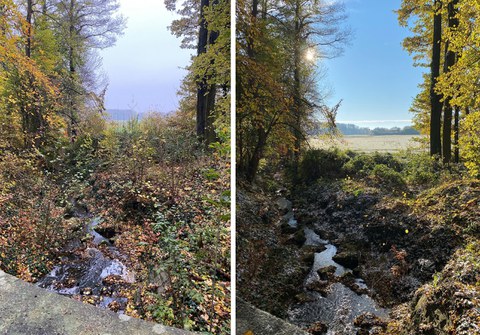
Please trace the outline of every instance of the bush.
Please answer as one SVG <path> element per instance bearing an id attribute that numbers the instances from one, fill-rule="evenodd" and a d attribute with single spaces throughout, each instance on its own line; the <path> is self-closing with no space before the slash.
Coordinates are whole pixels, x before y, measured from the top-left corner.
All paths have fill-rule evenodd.
<path id="1" fill-rule="evenodd" d="M 347 162 L 344 167 L 344 170 L 347 175 L 353 176 L 358 175 L 365 176 L 369 175 L 376 166 L 380 164 L 386 166 L 394 171 L 399 172 L 403 169 L 402 163 L 395 157 L 389 153 L 384 154 L 378 153 L 371 154 L 361 154 L 353 156 L 352 159 Z"/>
<path id="2" fill-rule="evenodd" d="M 388 187 L 395 191 L 404 191 L 408 189 L 405 181 L 400 173 L 387 166 L 383 164 L 377 164 L 373 169 L 371 175 L 376 181 L 380 183 L 384 186 Z"/>
<path id="3" fill-rule="evenodd" d="M 438 181 L 440 176 L 440 172 L 442 169 L 442 165 L 441 161 L 431 156 L 427 152 L 423 153 L 408 154 L 405 160 L 405 168 L 403 174 L 406 180 L 410 183 L 414 185 L 427 185 L 432 184 Z"/>
<path id="4" fill-rule="evenodd" d="M 301 180 L 308 183 L 323 177 L 340 177 L 344 176 L 343 167 L 349 158 L 343 153 L 336 149 L 332 150 L 314 149 L 306 152 L 301 160 L 299 168 L 299 176 Z"/>

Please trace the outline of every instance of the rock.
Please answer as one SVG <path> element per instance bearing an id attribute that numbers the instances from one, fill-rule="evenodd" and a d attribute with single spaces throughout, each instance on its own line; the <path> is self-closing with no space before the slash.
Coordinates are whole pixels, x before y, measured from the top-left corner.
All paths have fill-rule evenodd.
<path id="1" fill-rule="evenodd" d="M 241 299 L 237 298 L 237 308 L 236 313 L 237 319 L 235 333 L 241 335 L 245 334 L 272 335 L 308 335 L 308 333 L 301 329 L 264 311 L 258 309 Z"/>
<path id="2" fill-rule="evenodd" d="M 328 329 L 328 328 L 324 323 L 320 322 L 315 322 L 314 324 L 310 326 L 307 330 L 310 334 L 317 335 L 322 335 L 327 333 Z"/>
<path id="3" fill-rule="evenodd" d="M 293 237 L 289 239 L 289 242 L 291 242 L 296 245 L 301 246 L 305 243 L 306 239 L 305 233 L 303 229 L 302 230 L 298 230 L 293 236 Z"/>
<path id="4" fill-rule="evenodd" d="M 121 306 L 121 304 L 117 301 L 116 300 L 111 302 L 110 302 L 107 307 L 111 310 L 115 312 L 118 312 L 120 310 Z"/>
<path id="5" fill-rule="evenodd" d="M 336 270 L 336 267 L 332 265 L 329 265 L 331 266 L 320 268 L 321 269 L 317 270 L 317 274 L 318 274 L 321 280 L 328 280 L 333 278 Z"/>
<path id="6" fill-rule="evenodd" d="M 285 214 L 291 211 L 292 209 L 292 202 L 285 198 L 278 198 L 275 203 L 278 209 L 281 213 L 281 214 Z"/>
<path id="7" fill-rule="evenodd" d="M 124 335 L 134 334 L 139 335 L 149 335 L 153 334 L 176 335 L 199 334 L 133 318 L 126 319 L 126 315 L 120 316 L 112 311 L 104 310 L 74 300 L 27 283 L 0 271 L 0 334 L 19 335 L 42 335 L 49 334 L 76 335 L 80 334 L 87 335 L 109 334 Z"/>
<path id="8" fill-rule="evenodd" d="M 421 258 L 417 260 L 418 264 L 422 270 L 423 269 L 430 270 L 434 269 L 435 263 L 432 261 L 428 259 L 425 259 Z"/>
<path id="9" fill-rule="evenodd" d="M 365 330 L 369 330 L 375 327 L 379 327 L 383 329 L 385 329 L 387 325 L 387 323 L 372 313 L 368 312 L 366 312 L 355 318 L 354 323 L 355 326 Z M 365 333 L 369 335 L 369 332 Z"/>
<path id="10" fill-rule="evenodd" d="M 307 252 L 302 255 L 302 261 L 307 264 L 312 264 L 314 261 L 315 257 L 315 253 L 311 252 Z"/>
<path id="11" fill-rule="evenodd" d="M 352 269 L 357 267 L 359 263 L 357 254 L 353 252 L 347 251 L 343 251 L 333 256 L 332 259 L 337 263 L 345 267 Z"/>
<path id="12" fill-rule="evenodd" d="M 281 225 L 281 232 L 284 234 L 290 234 L 294 233 L 299 229 L 295 226 L 293 226 L 284 221 Z"/>
<path id="13" fill-rule="evenodd" d="M 315 300 L 311 297 L 311 296 L 304 292 L 303 292 L 296 295 L 295 296 L 296 301 L 299 303 L 305 303 L 310 302 Z"/>
<path id="14" fill-rule="evenodd" d="M 350 288 L 354 286 L 356 286 L 355 279 L 354 275 L 350 272 L 346 272 L 342 275 L 341 275 L 339 279 L 341 283 Z"/>
<path id="15" fill-rule="evenodd" d="M 319 292 L 320 293 L 324 296 L 325 296 L 327 292 L 326 292 L 329 285 L 329 282 L 326 280 L 317 280 L 309 283 L 305 286 L 308 290 L 313 291 Z"/>

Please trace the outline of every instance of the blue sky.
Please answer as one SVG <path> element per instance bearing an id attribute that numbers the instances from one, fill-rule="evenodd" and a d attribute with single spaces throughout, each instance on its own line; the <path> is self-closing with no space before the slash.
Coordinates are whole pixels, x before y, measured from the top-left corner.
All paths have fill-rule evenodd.
<path id="1" fill-rule="evenodd" d="M 180 40 L 171 35 L 167 28 L 175 16 L 166 10 L 163 4 L 163 0 L 120 0 L 121 11 L 128 19 L 126 33 L 119 38 L 115 46 L 99 52 L 103 59 L 103 69 L 107 76 L 109 83 L 106 99 L 106 107 L 112 109 L 128 109 L 132 107 L 138 112 L 153 110 L 164 112 L 175 110 L 178 105 L 178 98 L 176 94 L 186 71 L 181 68 L 189 64 L 191 50 L 184 50 L 180 48 Z"/>
<path id="2" fill-rule="evenodd" d="M 408 30 L 399 26 L 394 11 L 400 7 L 401 0 L 344 0 L 349 14 L 348 24 L 354 32 L 354 37 L 350 46 L 347 46 L 342 57 L 324 61 L 327 71 L 327 84 L 334 91 L 329 100 L 330 104 L 334 104 L 343 98 L 342 105 L 337 116 L 337 121 L 384 121 L 382 122 L 350 122 L 363 126 L 404 126 L 410 122 L 386 122 L 386 120 L 410 120 L 412 116 L 408 111 L 413 99 L 419 91 L 417 86 L 422 80 L 422 69 L 413 67 L 413 61 L 407 52 L 403 50 L 401 44 L 404 37 L 410 34 Z"/>
<path id="3" fill-rule="evenodd" d="M 348 24 L 355 33 L 351 44 L 345 48 L 344 55 L 333 60 L 324 61 L 327 71 L 327 77 L 319 84 L 331 88 L 333 92 L 329 99 L 330 105 L 344 99 L 337 118 L 341 122 L 349 121 L 362 126 L 403 126 L 410 122 L 386 122 L 390 120 L 410 120 L 412 115 L 408 112 L 412 99 L 417 93 L 423 69 L 414 68 L 411 57 L 401 47 L 402 39 L 409 34 L 407 29 L 399 27 L 394 10 L 400 6 L 401 0 L 344 0 L 349 14 Z M 103 58 L 104 68 L 110 83 L 106 99 L 107 108 L 127 108 L 134 107 L 139 113 L 153 109 L 162 112 L 174 111 L 178 105 L 177 91 L 186 72 L 180 68 L 188 65 L 192 50 L 183 50 L 179 48 L 180 41 L 169 33 L 167 27 L 176 16 L 164 9 L 163 0 L 120 0 L 122 12 L 128 19 L 125 35 L 120 37 L 115 46 L 101 52 Z"/>

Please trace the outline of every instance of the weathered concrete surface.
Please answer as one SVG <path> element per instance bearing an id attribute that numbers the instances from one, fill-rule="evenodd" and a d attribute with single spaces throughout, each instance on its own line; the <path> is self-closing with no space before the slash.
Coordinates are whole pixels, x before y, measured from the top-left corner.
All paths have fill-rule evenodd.
<path id="1" fill-rule="evenodd" d="M 119 334 L 138 335 L 154 334 L 175 335 L 186 335 L 194 333 L 176 329 L 158 324 L 132 318 L 109 311 L 103 310 L 45 290 L 11 276 L 0 270 L 0 335 L 115 335 Z"/>
<path id="2" fill-rule="evenodd" d="M 285 321 L 259 309 L 237 297 L 236 302 L 236 335 L 243 335 L 250 331 L 255 335 L 308 335 L 308 333 L 297 327 Z"/>

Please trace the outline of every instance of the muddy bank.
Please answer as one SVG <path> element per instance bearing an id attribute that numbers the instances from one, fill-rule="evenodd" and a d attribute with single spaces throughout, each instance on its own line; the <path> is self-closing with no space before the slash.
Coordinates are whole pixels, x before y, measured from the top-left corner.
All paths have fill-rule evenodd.
<path id="1" fill-rule="evenodd" d="M 237 242 L 237 288 L 239 297 L 259 308 L 283 319 L 287 317 L 287 307 L 295 300 L 295 296 L 301 292 L 303 279 L 309 270 L 309 265 L 300 247 L 291 240 L 289 236 L 282 235 L 282 216 L 287 212 L 277 205 L 270 195 L 264 192 L 259 188 L 244 187 L 237 190 L 237 232 L 236 236 Z M 300 245 L 304 242 L 300 241 Z"/>

